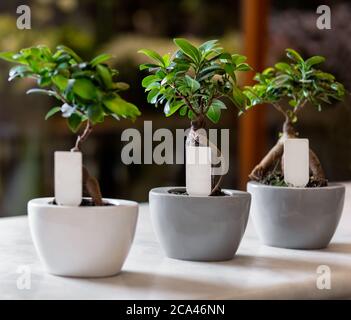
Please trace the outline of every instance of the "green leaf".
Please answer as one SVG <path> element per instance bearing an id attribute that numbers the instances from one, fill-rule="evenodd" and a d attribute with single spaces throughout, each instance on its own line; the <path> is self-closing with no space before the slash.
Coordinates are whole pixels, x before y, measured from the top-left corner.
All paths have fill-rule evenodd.
<path id="1" fill-rule="evenodd" d="M 242 63 L 246 61 L 247 60 L 246 56 L 245 56 L 238 54 L 233 54 L 232 57 L 232 62 L 237 65 Z"/>
<path id="2" fill-rule="evenodd" d="M 223 70 L 219 65 L 215 64 L 213 65 L 211 65 L 202 69 L 197 76 L 197 81 L 202 81 L 206 79 L 210 78 L 214 75 L 219 71 L 223 71 Z"/>
<path id="3" fill-rule="evenodd" d="M 232 58 L 232 57 L 229 53 L 223 52 L 225 53 L 221 53 L 219 57 L 219 59 L 221 62 L 228 63 L 232 64 L 233 63 Z"/>
<path id="4" fill-rule="evenodd" d="M 236 107 L 240 110 L 244 109 L 246 106 L 246 97 L 243 93 L 238 87 L 234 86 L 233 89 L 233 101 Z"/>
<path id="5" fill-rule="evenodd" d="M 165 64 L 164 61 L 160 54 L 152 50 L 146 49 L 142 49 L 137 52 L 140 53 L 141 53 L 147 56 L 157 62 L 159 66 L 163 66 L 164 68 Z"/>
<path id="6" fill-rule="evenodd" d="M 183 106 L 184 106 L 184 101 L 180 100 L 181 101 L 176 101 L 167 105 L 166 103 L 165 110 L 164 111 L 167 117 L 171 116 L 172 115 L 176 112 Z M 167 109 L 166 107 L 167 106 Z"/>
<path id="7" fill-rule="evenodd" d="M 271 67 L 269 67 L 265 69 L 262 73 L 262 75 L 267 76 L 269 76 L 275 73 L 275 69 Z M 260 75 L 258 72 L 257 75 Z"/>
<path id="8" fill-rule="evenodd" d="M 45 119 L 46 120 L 47 120 L 51 117 L 57 113 L 61 111 L 61 107 L 53 107 L 55 108 L 50 109 L 48 113 L 46 114 Z"/>
<path id="9" fill-rule="evenodd" d="M 166 54 L 162 56 L 163 62 L 164 60 L 164 65 L 166 68 L 169 67 L 170 63 L 171 63 L 171 59 L 170 54 Z"/>
<path id="10" fill-rule="evenodd" d="M 92 105 L 88 107 L 88 109 L 87 114 L 90 121 L 95 125 L 96 123 L 103 122 L 104 120 L 104 114 L 103 110 L 101 106 L 97 104 L 98 105 Z"/>
<path id="11" fill-rule="evenodd" d="M 60 74 L 58 74 L 52 78 L 52 82 L 57 86 L 60 91 L 65 91 L 68 84 L 68 79 Z"/>
<path id="12" fill-rule="evenodd" d="M 297 62 L 304 62 L 304 61 L 300 54 L 296 51 L 293 49 L 288 49 L 290 48 L 286 49 L 286 53 L 288 57 L 289 58 Z"/>
<path id="13" fill-rule="evenodd" d="M 159 66 L 159 65 L 148 63 L 144 64 L 142 64 L 139 66 L 139 70 L 143 70 L 148 69 L 158 68 Z"/>
<path id="14" fill-rule="evenodd" d="M 211 40 L 204 42 L 201 46 L 200 44 L 199 51 L 203 54 L 205 54 L 209 52 L 213 49 L 217 47 L 218 45 L 218 40 Z"/>
<path id="15" fill-rule="evenodd" d="M 70 129 L 73 133 L 76 133 L 79 129 L 82 123 L 83 119 L 79 114 L 75 113 L 74 113 L 67 119 L 67 123 Z"/>
<path id="16" fill-rule="evenodd" d="M 154 75 L 148 75 L 150 76 L 146 76 L 142 81 L 142 85 L 145 89 L 146 88 L 152 83 L 156 82 L 158 79 L 158 77 Z"/>
<path id="17" fill-rule="evenodd" d="M 342 84 L 338 82 L 335 82 L 331 84 L 331 88 L 336 91 L 337 91 L 337 93 L 340 97 L 344 96 L 345 92 L 345 88 L 344 88 L 343 84 Z"/>
<path id="18" fill-rule="evenodd" d="M 188 108 L 187 105 L 185 105 L 181 107 L 179 111 L 180 116 L 185 116 L 187 112 Z"/>
<path id="19" fill-rule="evenodd" d="M 112 55 L 108 54 L 102 54 L 100 55 L 99 55 L 90 61 L 90 65 L 92 65 L 94 67 L 101 63 L 106 61 L 112 58 Z"/>
<path id="20" fill-rule="evenodd" d="M 213 100 L 211 105 L 215 106 L 216 108 L 223 109 L 227 109 L 225 103 L 222 101 L 218 99 L 215 99 Z"/>
<path id="21" fill-rule="evenodd" d="M 40 77 L 37 81 L 38 85 L 41 87 L 47 87 L 51 86 L 52 82 L 52 78 L 48 76 L 47 77 L 43 76 L 44 77 Z"/>
<path id="22" fill-rule="evenodd" d="M 104 66 L 105 65 L 98 64 L 96 67 L 96 69 L 103 83 L 107 89 L 110 89 L 112 86 L 112 76 L 108 67 Z"/>
<path id="23" fill-rule="evenodd" d="M 9 52 L 1 52 L 0 55 L 0 59 L 2 59 L 9 62 L 18 63 L 27 64 L 26 60 L 25 59 L 21 59 L 21 56 L 15 54 L 17 53 L 13 52 L 7 51 Z"/>
<path id="24" fill-rule="evenodd" d="M 24 65 L 17 65 L 13 67 L 12 67 L 9 72 L 9 76 L 8 81 L 11 81 L 17 77 L 24 77 L 29 74 L 31 74 L 31 70 L 28 66 Z"/>
<path id="25" fill-rule="evenodd" d="M 193 112 L 193 111 L 189 109 L 188 112 L 188 117 L 190 120 L 194 120 L 196 117 L 196 116 Z"/>
<path id="26" fill-rule="evenodd" d="M 306 65 L 310 67 L 314 65 L 319 64 L 325 61 L 325 58 L 321 56 L 315 56 L 311 57 L 305 61 Z"/>
<path id="27" fill-rule="evenodd" d="M 334 81 L 335 79 L 335 78 L 332 74 L 320 71 L 318 71 L 314 73 L 315 76 L 320 79 L 325 80 Z"/>
<path id="28" fill-rule="evenodd" d="M 218 123 L 219 120 L 221 115 L 221 110 L 226 108 L 225 104 L 220 100 L 216 99 L 215 98 L 212 102 L 206 115 L 212 122 L 217 123 Z"/>
<path id="29" fill-rule="evenodd" d="M 67 53 L 68 54 L 78 63 L 82 62 L 82 59 L 71 49 L 63 45 L 61 45 L 57 47 L 57 50 L 61 50 Z"/>
<path id="30" fill-rule="evenodd" d="M 221 110 L 220 106 L 219 106 L 215 104 L 211 104 L 206 115 L 208 119 L 209 119 L 214 123 L 218 123 L 219 120 L 221 115 Z"/>
<path id="31" fill-rule="evenodd" d="M 141 114 L 141 113 L 137 107 L 133 104 L 128 102 L 123 99 L 118 95 L 111 95 L 113 96 L 105 97 L 103 101 L 103 102 L 106 107 L 112 112 L 118 116 L 126 118 L 129 118 L 133 120 L 138 116 Z"/>
<path id="32" fill-rule="evenodd" d="M 161 86 L 165 86 L 165 84 L 166 84 L 171 80 L 173 79 L 175 75 L 174 72 L 170 72 L 172 73 L 167 74 L 162 80 L 160 83 Z"/>
<path id="33" fill-rule="evenodd" d="M 236 81 L 236 76 L 234 71 L 235 69 L 234 64 L 225 63 L 223 67 L 224 67 L 225 72 L 229 74 L 234 81 L 235 83 Z"/>
<path id="34" fill-rule="evenodd" d="M 236 70 L 237 71 L 249 71 L 253 69 L 246 63 L 241 63 L 237 65 Z"/>
<path id="35" fill-rule="evenodd" d="M 200 87 L 200 83 L 189 76 L 187 74 L 184 79 L 186 84 L 191 92 L 193 93 L 199 89 Z"/>
<path id="36" fill-rule="evenodd" d="M 290 106 L 294 107 L 294 109 L 297 105 L 297 101 L 293 99 L 290 99 L 292 100 L 288 100 L 290 101 L 288 102 Z"/>
<path id="37" fill-rule="evenodd" d="M 57 99 L 61 99 L 60 98 L 56 92 L 51 90 L 42 89 L 36 88 L 32 88 L 34 89 L 30 89 L 25 93 L 28 94 L 37 93 L 56 97 Z"/>
<path id="38" fill-rule="evenodd" d="M 174 38 L 174 43 L 179 47 L 182 52 L 194 61 L 194 62 L 199 63 L 201 58 L 199 50 L 195 47 L 189 42 L 185 39 L 181 38 L 176 38 L 175 40 Z"/>
<path id="39" fill-rule="evenodd" d="M 289 64 L 282 62 L 278 62 L 280 63 L 276 63 L 275 66 L 276 69 L 283 72 L 290 73 L 292 72 L 291 66 Z"/>
<path id="40" fill-rule="evenodd" d="M 129 89 L 130 88 L 129 84 L 122 82 L 115 82 L 114 84 L 113 82 L 112 88 L 120 91 L 124 91 Z"/>
<path id="41" fill-rule="evenodd" d="M 88 100 L 95 99 L 97 94 L 97 93 L 96 89 L 94 85 L 90 80 L 83 78 L 79 79 L 74 80 L 73 88 L 73 92 L 82 98 Z"/>
<path id="42" fill-rule="evenodd" d="M 277 76 L 271 81 L 271 85 L 276 87 L 277 88 L 284 86 L 286 86 L 288 81 L 291 79 L 291 76 L 287 74 L 281 74 Z"/>
<path id="43" fill-rule="evenodd" d="M 159 95 L 160 94 L 158 89 L 156 88 L 157 89 L 153 89 L 148 93 L 147 98 L 148 103 L 155 104 L 156 104 L 157 100 L 157 99 Z"/>

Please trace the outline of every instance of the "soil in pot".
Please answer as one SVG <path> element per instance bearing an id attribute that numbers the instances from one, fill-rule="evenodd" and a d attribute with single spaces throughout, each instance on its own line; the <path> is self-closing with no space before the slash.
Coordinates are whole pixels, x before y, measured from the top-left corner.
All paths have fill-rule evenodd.
<path id="1" fill-rule="evenodd" d="M 80 203 L 79 207 L 96 207 L 92 199 L 83 198 L 81 204 Z M 102 206 L 114 206 L 114 204 L 104 201 L 102 202 Z M 57 205 L 56 201 L 54 199 L 51 203 L 50 201 L 49 204 L 56 205 Z"/>
<path id="2" fill-rule="evenodd" d="M 178 195 L 190 196 L 189 195 L 186 190 L 186 188 L 176 188 L 168 191 L 168 193 Z M 229 196 L 229 194 L 227 194 L 224 192 L 220 190 L 215 190 L 211 196 Z"/>

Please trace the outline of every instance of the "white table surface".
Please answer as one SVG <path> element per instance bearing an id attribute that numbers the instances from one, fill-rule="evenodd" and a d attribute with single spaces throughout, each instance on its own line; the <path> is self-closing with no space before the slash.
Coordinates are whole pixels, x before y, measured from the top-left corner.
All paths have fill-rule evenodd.
<path id="1" fill-rule="evenodd" d="M 351 185 L 348 185 L 343 215 L 336 233 L 328 249 L 313 251 L 303 251 L 274 248 L 261 245 L 250 220 L 242 242 L 234 259 L 229 262 L 211 263 L 181 261 L 165 258 L 153 234 L 147 204 L 142 204 L 134 243 L 121 274 L 115 277 L 94 279 L 68 278 L 49 275 L 43 269 L 35 252 L 30 236 L 26 217 L 0 218 L 0 299 L 181 299 L 268 299 L 351 298 Z M 316 271 L 319 265 L 328 265 L 331 270 L 331 290 L 317 290 L 316 281 L 318 275 Z M 21 265 L 31 269 L 31 288 L 21 290 L 16 287 Z"/>

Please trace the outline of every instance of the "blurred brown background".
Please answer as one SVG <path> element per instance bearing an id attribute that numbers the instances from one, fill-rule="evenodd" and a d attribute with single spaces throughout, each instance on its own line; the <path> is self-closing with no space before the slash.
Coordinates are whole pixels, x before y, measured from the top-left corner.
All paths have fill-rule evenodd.
<path id="1" fill-rule="evenodd" d="M 197 43 L 214 38 L 218 38 L 226 49 L 246 54 L 248 49 L 258 61 L 257 65 L 268 65 L 281 58 L 286 47 L 292 47 L 300 51 L 305 56 L 316 54 L 323 55 L 327 58 L 324 68 L 335 75 L 349 90 L 351 85 L 351 23 L 351 4 L 347 1 L 314 1 L 296 0 L 292 1 L 240 0 L 146 0 L 37 0 L 27 1 L 1 0 L 0 5 L 0 51 L 13 50 L 38 44 L 46 44 L 53 48 L 60 43 L 69 46 L 88 59 L 101 52 L 107 52 L 116 56 L 112 62 L 121 72 L 120 80 L 131 83 L 131 89 L 125 96 L 141 108 L 143 115 L 136 123 L 108 121 L 96 130 L 84 147 L 86 163 L 99 180 L 105 197 L 122 198 L 146 201 L 150 188 L 162 185 L 184 185 L 184 169 L 182 165 L 135 165 L 127 166 L 121 163 L 120 152 L 123 145 L 120 139 L 121 132 L 129 126 L 143 129 L 143 120 L 153 120 L 153 130 L 164 126 L 172 129 L 189 127 L 188 120 L 177 117 L 166 119 L 160 111 L 147 103 L 140 82 L 143 75 L 138 70 L 138 64 L 143 62 L 144 58 L 136 53 L 139 48 L 152 48 L 162 52 L 168 52 L 174 49 L 171 39 L 178 36 L 186 37 Z M 69 150 L 73 144 L 75 137 L 71 134 L 60 117 L 47 121 L 43 120 L 45 113 L 56 102 L 42 96 L 25 96 L 25 90 L 32 85 L 26 81 L 7 82 L 8 64 L 0 62 L 0 216 L 20 215 L 26 213 L 26 202 L 33 197 L 53 195 L 53 151 L 58 150 Z M 348 97 L 344 103 L 328 107 L 321 114 L 312 108 L 307 108 L 301 116 L 298 127 L 301 136 L 309 138 L 311 144 L 320 157 L 329 180 L 337 181 L 351 179 L 351 110 Z M 236 111 L 233 106 L 222 118 L 220 126 L 231 130 L 231 157 L 230 170 L 224 181 L 224 187 L 236 188 L 243 187 L 247 169 L 276 141 L 282 119 L 271 108 L 259 109 L 239 120 L 236 116 Z M 22 4 L 30 5 L 32 13 L 32 30 L 16 30 L 16 7 Z M 329 4 L 332 14 L 332 30 L 319 30 L 316 26 L 316 8 L 321 4 Z M 250 123 L 243 128 L 239 126 L 239 121 Z M 256 38 L 252 34 L 251 27 L 256 29 Z M 250 124 L 256 133 L 250 134 Z M 239 150 L 245 153 L 239 159 Z"/>

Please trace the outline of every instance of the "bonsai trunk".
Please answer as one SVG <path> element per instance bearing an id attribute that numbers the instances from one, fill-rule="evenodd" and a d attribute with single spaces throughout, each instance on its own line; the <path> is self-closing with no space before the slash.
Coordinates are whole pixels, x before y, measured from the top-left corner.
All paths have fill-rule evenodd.
<path id="1" fill-rule="evenodd" d="M 191 126 L 189 134 L 187 140 L 187 144 L 193 146 L 199 146 L 203 144 L 206 144 L 207 141 L 203 141 L 203 140 L 200 133 L 201 131 L 206 129 L 206 124 L 205 119 L 203 115 L 199 115 L 195 120 L 191 121 Z"/>
<path id="2" fill-rule="evenodd" d="M 249 176 L 250 179 L 256 181 L 260 182 L 279 161 L 282 161 L 282 158 L 284 150 L 284 141 L 289 138 L 295 138 L 299 135 L 294 128 L 292 123 L 287 116 L 283 126 L 282 135 L 278 141 L 275 145 L 252 171 Z M 319 186 L 326 185 L 326 181 L 323 169 L 321 164 L 318 158 L 314 152 L 310 148 L 309 155 L 309 165 L 312 176 L 311 179 Z"/>
<path id="3" fill-rule="evenodd" d="M 211 145 L 207 138 L 202 137 L 201 132 L 202 130 L 206 130 L 206 123 L 204 115 L 200 114 L 195 120 L 191 121 L 191 127 L 187 140 L 187 144 L 191 146 Z M 220 176 L 214 187 L 213 187 L 210 195 L 214 195 L 221 192 L 221 184 L 223 179 L 223 175 L 220 175 Z M 216 149 L 217 153 L 219 151 L 216 146 L 212 146 Z M 214 182 L 211 183 L 214 184 Z"/>
<path id="4" fill-rule="evenodd" d="M 95 206 L 101 206 L 103 205 L 102 196 L 99 183 L 98 182 L 96 178 L 90 175 L 88 170 L 84 165 L 83 168 L 83 190 L 87 193 L 89 194 L 92 199 Z M 92 125 L 90 121 L 87 121 L 87 124 L 85 128 L 83 133 L 77 137 L 76 143 L 74 147 L 70 150 L 73 152 L 81 151 L 81 144 L 85 141 L 92 131 L 93 126 Z"/>

